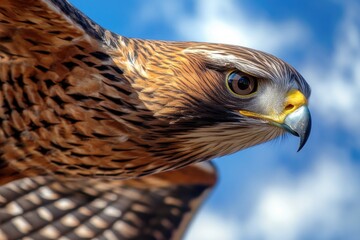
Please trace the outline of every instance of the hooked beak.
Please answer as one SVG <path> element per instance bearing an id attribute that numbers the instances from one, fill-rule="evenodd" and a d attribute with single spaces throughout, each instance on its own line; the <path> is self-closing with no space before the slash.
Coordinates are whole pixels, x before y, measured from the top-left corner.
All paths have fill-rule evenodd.
<path id="1" fill-rule="evenodd" d="M 310 112 L 307 106 L 307 101 L 304 95 L 300 91 L 296 90 L 293 90 L 288 93 L 284 106 L 285 106 L 283 112 L 279 114 L 275 114 L 265 115 L 243 110 L 238 111 L 243 115 L 254 118 L 265 120 L 276 126 L 280 127 L 284 129 L 290 133 L 296 136 L 300 137 L 300 142 L 298 150 L 299 151 L 301 150 L 307 141 L 310 134 L 311 128 L 311 117 Z"/>
<path id="2" fill-rule="evenodd" d="M 307 141 L 310 134 L 311 128 L 311 117 L 310 112 L 307 106 L 305 104 L 293 112 L 288 115 L 285 119 L 284 123 L 282 125 L 283 128 L 292 134 L 296 136 L 300 137 L 300 144 L 298 150 L 299 151 L 301 150 Z"/>

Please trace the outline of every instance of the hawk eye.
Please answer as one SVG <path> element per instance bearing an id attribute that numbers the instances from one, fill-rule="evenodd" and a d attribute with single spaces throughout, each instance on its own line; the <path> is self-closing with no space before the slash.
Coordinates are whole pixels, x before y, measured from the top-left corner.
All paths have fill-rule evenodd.
<path id="1" fill-rule="evenodd" d="M 237 95 L 244 96 L 254 93 L 257 89 L 257 79 L 251 76 L 244 73 L 238 71 L 234 71 L 229 74 L 226 81 L 228 87 L 231 91 L 233 93 Z"/>

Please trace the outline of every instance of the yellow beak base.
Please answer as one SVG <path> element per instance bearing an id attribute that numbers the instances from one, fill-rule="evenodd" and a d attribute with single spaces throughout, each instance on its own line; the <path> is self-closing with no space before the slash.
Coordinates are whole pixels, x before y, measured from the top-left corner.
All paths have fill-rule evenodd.
<path id="1" fill-rule="evenodd" d="M 305 96 L 301 92 L 297 90 L 291 90 L 288 94 L 284 103 L 284 107 L 283 111 L 279 114 L 271 113 L 268 115 L 260 114 L 245 110 L 239 110 L 240 114 L 249 117 L 263 120 L 271 123 L 277 126 L 281 127 L 292 134 L 300 137 L 300 146 L 298 151 L 304 146 L 309 136 L 311 128 L 311 117 L 310 112 L 307 106 L 307 100 Z"/>

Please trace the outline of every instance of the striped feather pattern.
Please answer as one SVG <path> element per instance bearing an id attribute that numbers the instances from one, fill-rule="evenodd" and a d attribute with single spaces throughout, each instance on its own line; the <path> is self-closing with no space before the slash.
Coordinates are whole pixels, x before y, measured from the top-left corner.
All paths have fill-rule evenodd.
<path id="1" fill-rule="evenodd" d="M 138 187 L 134 182 L 128 183 L 123 181 L 97 180 L 62 183 L 51 177 L 34 177 L 21 179 L 0 187 L 0 239 L 14 240 L 19 239 L 72 239 L 176 239 L 183 234 L 183 225 L 187 225 L 188 221 L 187 215 L 191 216 L 210 186 L 204 182 L 191 184 L 169 184 L 157 187 L 142 180 Z"/>

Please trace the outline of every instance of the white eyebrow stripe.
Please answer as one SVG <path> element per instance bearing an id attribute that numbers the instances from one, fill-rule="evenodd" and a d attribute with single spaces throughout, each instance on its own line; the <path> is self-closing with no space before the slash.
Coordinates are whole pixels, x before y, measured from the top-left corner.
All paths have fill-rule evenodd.
<path id="1" fill-rule="evenodd" d="M 224 51 L 214 50 L 196 49 L 190 48 L 188 48 L 183 50 L 184 53 L 197 53 L 205 55 L 212 59 L 216 60 L 220 60 L 225 62 L 229 62 L 235 64 L 240 60 L 235 56 Z"/>
<path id="2" fill-rule="evenodd" d="M 185 53 L 202 54 L 211 59 L 218 63 L 223 63 L 223 66 L 230 65 L 232 65 L 238 69 L 247 73 L 250 74 L 263 77 L 269 77 L 269 73 L 267 71 L 253 63 L 250 59 L 246 58 L 242 58 L 236 57 L 236 56 L 225 51 L 215 50 L 199 49 L 189 48 L 182 51 Z M 257 57 L 251 54 L 252 56 L 256 58 Z M 244 51 L 246 51 L 245 48 Z"/>

